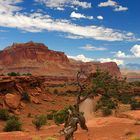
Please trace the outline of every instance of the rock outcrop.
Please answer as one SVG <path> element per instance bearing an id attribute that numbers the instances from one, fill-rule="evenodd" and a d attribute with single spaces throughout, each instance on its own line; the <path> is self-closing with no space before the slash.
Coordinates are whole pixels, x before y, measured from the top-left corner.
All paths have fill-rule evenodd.
<path id="1" fill-rule="evenodd" d="M 11 46 L 6 48 L 2 51 L 0 51 L 0 72 L 1 74 L 5 74 L 11 72 L 27 73 L 31 73 L 34 75 L 57 76 L 61 77 L 62 76 L 71 77 L 75 77 L 75 76 L 77 72 L 81 67 L 84 68 L 89 71 L 94 72 L 96 71 L 97 67 L 103 69 L 101 70 L 106 70 L 110 72 L 112 75 L 119 76 L 121 75 L 120 71 L 116 63 L 112 62 L 104 63 L 96 62 L 92 62 L 86 63 L 73 61 L 69 59 L 68 58 L 63 52 L 53 51 L 54 50 L 49 50 L 48 47 L 41 43 L 27 42 L 29 43 L 15 43 Z"/>
<path id="2" fill-rule="evenodd" d="M 12 109 L 17 109 L 20 104 L 21 96 L 20 96 L 16 94 L 13 94 L 9 93 L 5 95 L 5 102 L 8 107 Z"/>
<path id="3" fill-rule="evenodd" d="M 0 108 L 5 108 L 12 112 L 16 114 L 20 114 L 20 112 L 23 108 L 24 110 L 25 104 L 26 102 L 30 102 L 32 103 L 39 104 L 40 102 L 40 95 L 43 95 L 45 89 L 42 87 L 45 80 L 45 77 L 31 76 L 17 76 L 13 77 L 9 76 L 0 76 Z"/>
<path id="4" fill-rule="evenodd" d="M 19 63 L 29 63 L 34 62 L 38 63 L 53 62 L 64 63 L 68 63 L 69 61 L 66 55 L 62 52 L 53 51 L 48 49 L 48 47 L 43 44 L 39 43 L 29 42 L 27 43 L 15 43 L 11 46 L 6 48 L 2 51 L 0 53 L 0 64 L 3 65 L 7 65 L 7 66 L 16 64 L 19 65 Z"/>

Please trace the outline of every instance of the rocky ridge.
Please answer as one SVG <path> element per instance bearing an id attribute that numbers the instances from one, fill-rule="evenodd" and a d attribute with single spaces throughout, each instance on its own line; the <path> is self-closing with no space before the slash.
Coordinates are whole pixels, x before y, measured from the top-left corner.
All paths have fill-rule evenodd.
<path id="1" fill-rule="evenodd" d="M 62 52 L 55 51 L 51 50 L 48 49 L 48 47 L 41 43 L 35 43 L 31 41 L 32 42 L 22 43 L 15 43 L 11 46 L 4 49 L 5 50 L 0 51 L 0 72 L 1 74 L 5 74 L 11 72 L 27 73 L 31 73 L 34 75 L 40 75 L 59 76 L 63 76 L 72 77 L 76 75 L 76 73 L 80 68 L 85 69 L 90 72 L 94 72 L 98 68 L 109 71 L 112 75 L 119 76 L 121 75 L 120 71 L 116 63 L 114 62 L 103 63 L 97 62 L 90 62 L 86 63 L 82 62 L 72 61 Z"/>

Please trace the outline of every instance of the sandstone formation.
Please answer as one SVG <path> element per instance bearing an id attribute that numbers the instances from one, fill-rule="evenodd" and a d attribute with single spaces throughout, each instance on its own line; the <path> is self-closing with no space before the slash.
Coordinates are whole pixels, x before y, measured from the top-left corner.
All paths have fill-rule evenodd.
<path id="1" fill-rule="evenodd" d="M 5 95 L 5 102 L 7 106 L 8 104 L 8 107 L 13 109 L 17 109 L 20 103 L 20 101 L 21 97 L 19 95 L 15 94 L 14 94 L 9 93 Z"/>
<path id="2" fill-rule="evenodd" d="M 87 63 L 79 62 L 69 59 L 68 58 L 63 52 L 53 51 L 54 50 L 49 50 L 48 47 L 41 43 L 27 42 L 29 43 L 15 43 L 11 46 L 6 48 L 2 51 L 0 51 L 0 74 L 6 74 L 10 72 L 28 73 L 32 73 L 34 75 L 56 76 L 58 77 L 62 76 L 71 77 L 75 77 L 77 71 L 81 68 L 85 69 L 84 68 L 90 72 L 95 72 L 96 68 L 101 68 L 102 70 L 106 70 L 110 72 L 111 74 L 117 76 L 121 76 L 120 71 L 116 63 L 112 62 L 105 63 L 95 62 L 89 62 Z"/>
<path id="3" fill-rule="evenodd" d="M 27 76 L 17 76 L 13 77 L 9 76 L 0 76 L 0 100 L 1 100 L 0 104 L 0 108 L 5 108 L 12 112 L 16 114 L 20 114 L 20 111 L 26 106 L 26 102 L 30 102 L 32 103 L 39 104 L 40 102 L 40 96 L 38 95 L 43 95 L 44 91 L 44 88 L 42 88 L 43 84 L 45 80 L 45 77 L 41 77 Z M 28 96 L 30 101 L 27 100 Z"/>

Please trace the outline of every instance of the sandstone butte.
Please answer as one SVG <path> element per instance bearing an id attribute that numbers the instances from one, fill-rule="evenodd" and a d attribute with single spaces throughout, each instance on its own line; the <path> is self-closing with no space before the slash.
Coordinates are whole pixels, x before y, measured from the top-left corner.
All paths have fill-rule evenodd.
<path id="1" fill-rule="evenodd" d="M 41 43 L 35 43 L 31 41 L 32 42 L 22 43 L 13 43 L 13 45 L 8 47 L 1 51 L 0 52 L 0 74 L 5 74 L 11 72 L 27 73 L 31 73 L 34 75 L 56 76 L 64 76 L 71 77 L 75 76 L 77 71 L 81 68 L 88 70 L 90 72 L 95 72 L 96 69 L 99 68 L 103 70 L 109 71 L 112 75 L 118 76 L 122 76 L 121 75 L 119 68 L 115 62 L 99 63 L 101 62 L 87 62 L 87 63 L 75 61 L 70 59 L 66 56 L 64 52 L 60 52 L 51 50 L 48 49 L 48 47 Z"/>

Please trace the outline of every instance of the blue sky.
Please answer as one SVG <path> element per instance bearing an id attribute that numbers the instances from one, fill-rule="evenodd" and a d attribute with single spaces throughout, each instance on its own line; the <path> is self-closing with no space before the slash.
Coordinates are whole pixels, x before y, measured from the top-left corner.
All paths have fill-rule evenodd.
<path id="1" fill-rule="evenodd" d="M 103 62 L 114 61 L 121 65 L 125 65 L 128 63 L 140 64 L 140 17 L 139 19 L 140 7 L 139 9 L 140 1 L 138 0 L 83 0 L 0 0 L 0 50 L 10 45 L 14 42 L 26 42 L 31 41 L 44 43 L 51 49 L 65 52 L 69 57 L 77 60 L 88 61 L 99 61 Z"/>

